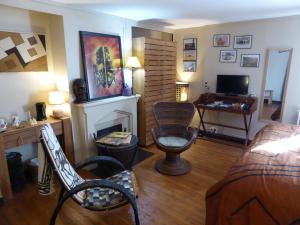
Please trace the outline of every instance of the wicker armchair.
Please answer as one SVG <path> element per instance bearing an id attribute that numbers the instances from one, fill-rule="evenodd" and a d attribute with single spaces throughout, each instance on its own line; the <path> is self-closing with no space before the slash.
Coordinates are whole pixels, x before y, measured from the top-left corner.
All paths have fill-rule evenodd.
<path id="1" fill-rule="evenodd" d="M 186 173 L 191 170 L 191 166 L 189 162 L 185 159 L 181 159 L 180 154 L 184 151 L 190 148 L 191 145 L 195 142 L 198 132 L 197 128 L 188 127 L 192 119 L 195 112 L 194 104 L 190 103 L 162 102 L 154 104 L 154 114 L 159 127 L 155 128 L 152 128 L 152 135 L 155 143 L 158 148 L 166 153 L 166 157 L 156 162 L 155 168 L 161 173 L 168 175 L 181 175 Z"/>
<path id="2" fill-rule="evenodd" d="M 132 171 L 126 170 L 123 164 L 116 159 L 106 156 L 96 156 L 78 164 L 74 169 L 70 163 L 69 163 L 64 154 L 50 124 L 45 124 L 41 130 L 41 141 L 47 160 L 46 166 L 47 165 L 51 166 L 46 171 L 54 169 L 61 184 L 61 190 L 56 207 L 53 213 L 50 221 L 50 225 L 54 225 L 56 221 L 56 218 L 66 200 L 71 198 L 83 208 L 96 211 L 104 211 L 116 208 L 124 205 L 130 202 L 135 216 L 135 224 L 139 225 L 138 209 L 136 203 L 137 189 L 134 175 Z M 88 165 L 95 163 L 100 163 L 103 162 L 110 162 L 120 167 L 123 171 L 105 179 L 98 179 L 86 180 L 80 177 L 77 171 L 78 171 Z"/>

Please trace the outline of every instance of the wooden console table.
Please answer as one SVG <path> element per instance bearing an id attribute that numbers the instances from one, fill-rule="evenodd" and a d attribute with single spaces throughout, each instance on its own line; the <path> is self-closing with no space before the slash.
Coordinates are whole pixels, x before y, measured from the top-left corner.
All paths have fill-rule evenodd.
<path id="1" fill-rule="evenodd" d="M 24 127 L 16 129 L 17 128 L 9 128 L 4 132 L 0 133 L 0 188 L 4 198 L 6 199 L 10 199 L 13 197 L 12 193 L 11 186 L 5 153 L 5 150 L 15 147 L 27 144 L 38 143 L 40 136 L 40 130 L 41 126 L 45 123 L 50 123 L 56 135 L 63 135 L 63 145 L 64 151 L 70 163 L 74 164 L 74 156 L 73 143 L 71 122 L 69 117 L 65 117 L 59 120 L 57 119 L 50 118 L 47 120 L 42 122 L 38 122 L 38 125 L 34 126 L 27 125 Z"/>
<path id="2" fill-rule="evenodd" d="M 245 146 L 247 146 L 249 138 L 250 129 L 251 125 L 252 115 L 257 109 L 257 98 L 253 97 L 237 96 L 223 96 L 212 93 L 207 93 L 202 95 L 193 103 L 195 106 L 199 114 L 200 120 L 198 129 L 202 128 L 204 133 L 206 133 L 205 123 L 206 124 L 218 126 L 245 131 L 246 136 L 245 141 Z M 205 111 L 212 111 L 232 113 L 234 114 L 241 115 L 244 121 L 244 127 L 240 127 L 211 122 L 205 122 L 204 117 Z M 221 101 L 225 104 L 236 104 L 234 103 L 243 104 L 247 104 L 249 108 L 245 109 L 231 107 L 209 106 L 216 101 Z M 246 119 L 249 114 L 249 121 Z"/>

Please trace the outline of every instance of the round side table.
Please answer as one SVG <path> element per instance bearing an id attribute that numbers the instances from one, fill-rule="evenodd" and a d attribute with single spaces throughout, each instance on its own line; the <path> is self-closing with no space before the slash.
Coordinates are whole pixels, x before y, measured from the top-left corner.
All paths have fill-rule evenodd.
<path id="1" fill-rule="evenodd" d="M 98 154 L 101 155 L 106 156 L 110 156 L 115 158 L 122 162 L 126 169 L 130 169 L 131 171 L 132 166 L 137 150 L 138 139 L 137 136 L 133 135 L 132 136 L 130 144 L 126 145 L 122 145 L 116 146 L 98 143 L 96 141 L 96 145 L 98 150 Z"/>

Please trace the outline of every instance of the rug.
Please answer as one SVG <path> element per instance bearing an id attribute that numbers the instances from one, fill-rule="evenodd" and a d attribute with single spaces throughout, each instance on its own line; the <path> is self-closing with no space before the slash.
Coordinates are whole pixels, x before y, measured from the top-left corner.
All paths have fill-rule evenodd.
<path id="1" fill-rule="evenodd" d="M 98 164 L 98 167 L 90 171 L 93 173 L 93 174 L 101 178 L 105 178 L 119 172 L 121 170 L 113 165 L 110 164 L 112 163 L 107 163 L 105 164 Z M 150 152 L 145 149 L 141 147 L 138 147 L 138 149 L 134 159 L 133 162 L 132 166 L 134 166 L 138 164 L 155 154 L 151 152 Z"/>

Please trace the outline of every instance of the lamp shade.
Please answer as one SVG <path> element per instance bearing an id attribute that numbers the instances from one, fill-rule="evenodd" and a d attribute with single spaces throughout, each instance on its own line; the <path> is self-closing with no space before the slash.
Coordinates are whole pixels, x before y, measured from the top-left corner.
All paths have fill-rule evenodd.
<path id="1" fill-rule="evenodd" d="M 127 59 L 126 68 L 141 68 L 141 65 L 137 57 L 136 56 L 132 56 Z"/>
<path id="2" fill-rule="evenodd" d="M 176 101 L 179 102 L 186 102 L 188 101 L 189 87 L 189 83 L 183 82 L 176 82 Z"/>
<path id="3" fill-rule="evenodd" d="M 57 91 L 52 91 L 50 92 L 49 93 L 49 104 L 52 105 L 60 105 L 65 103 L 65 97 L 63 92 Z"/>

